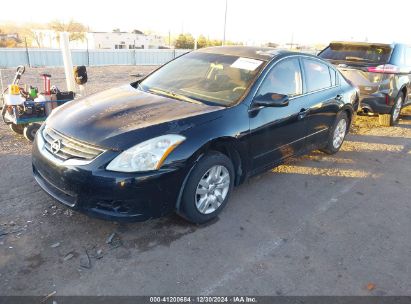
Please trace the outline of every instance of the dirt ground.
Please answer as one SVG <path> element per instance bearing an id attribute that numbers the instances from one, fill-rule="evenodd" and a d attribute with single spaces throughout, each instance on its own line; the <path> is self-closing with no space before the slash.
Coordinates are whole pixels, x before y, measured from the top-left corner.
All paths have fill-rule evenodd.
<path id="1" fill-rule="evenodd" d="M 235 190 L 228 205 L 215 222 L 204 226 L 194 226 L 173 215 L 164 218 L 141 223 L 121 224 L 99 220 L 71 211 L 53 200 L 42 191 L 32 178 L 30 154 L 31 144 L 20 136 L 12 133 L 4 124 L 0 124 L 0 269 L 0 295 L 46 295 L 54 292 L 58 295 L 196 295 L 202 294 L 251 295 L 411 295 L 411 186 L 411 111 L 404 111 L 399 125 L 391 128 L 378 126 L 378 119 L 374 117 L 357 117 L 350 134 L 339 153 L 331 156 L 315 151 L 252 179 Z M 89 69 L 89 93 L 132 81 L 130 74 L 148 71 L 154 67 L 103 67 Z M 52 74 L 54 83 L 63 88 L 62 69 L 30 69 L 25 79 L 36 80 L 39 73 L 46 71 Z M 7 84 L 14 71 L 3 70 L 3 82 Z"/>

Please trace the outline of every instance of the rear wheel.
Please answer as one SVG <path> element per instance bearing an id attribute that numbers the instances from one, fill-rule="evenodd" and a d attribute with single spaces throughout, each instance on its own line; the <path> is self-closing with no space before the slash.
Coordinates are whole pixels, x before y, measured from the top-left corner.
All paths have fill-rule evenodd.
<path id="1" fill-rule="evenodd" d="M 387 126 L 385 127 L 393 126 L 397 124 L 399 120 L 400 114 L 404 101 L 404 97 L 403 93 L 400 93 L 397 97 L 391 110 L 390 114 L 385 114 L 379 115 L 379 122 L 381 126 Z"/>
<path id="2" fill-rule="evenodd" d="M 349 128 L 349 120 L 347 115 L 346 112 L 342 112 L 338 114 L 338 115 L 334 125 L 329 135 L 326 147 L 319 150 L 321 151 L 328 154 L 334 154 L 338 152 L 342 145 Z"/>
<path id="3" fill-rule="evenodd" d="M 400 115 L 401 110 L 403 105 L 404 100 L 404 96 L 403 93 L 400 93 L 397 98 L 391 111 L 390 124 L 390 126 L 392 126 L 398 123 Z"/>
<path id="4" fill-rule="evenodd" d="M 204 156 L 198 163 L 191 173 L 187 181 L 183 194 L 179 214 L 189 221 L 198 224 L 204 223 L 213 219 L 219 214 L 226 204 L 233 187 L 234 181 L 234 169 L 231 160 L 224 154 L 217 152 L 211 152 Z"/>

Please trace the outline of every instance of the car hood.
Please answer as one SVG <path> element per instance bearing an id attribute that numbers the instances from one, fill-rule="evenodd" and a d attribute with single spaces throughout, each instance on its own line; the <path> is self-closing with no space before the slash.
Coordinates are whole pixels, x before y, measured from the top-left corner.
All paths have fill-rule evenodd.
<path id="1" fill-rule="evenodd" d="M 139 139 L 160 135 L 165 132 L 176 133 L 204 122 L 205 119 L 213 119 L 209 117 L 205 118 L 191 119 L 190 123 L 178 124 L 179 120 L 220 110 L 225 107 L 191 103 L 148 93 L 136 89 L 130 85 L 126 85 L 98 93 L 78 100 L 74 100 L 63 105 L 56 109 L 46 121 L 47 125 L 63 134 L 85 142 L 112 149 L 125 149 L 130 141 L 135 142 Z M 152 128 L 168 122 L 173 122 L 166 128 L 157 127 L 157 132 Z M 142 134 L 142 129 L 148 130 L 146 135 Z"/>

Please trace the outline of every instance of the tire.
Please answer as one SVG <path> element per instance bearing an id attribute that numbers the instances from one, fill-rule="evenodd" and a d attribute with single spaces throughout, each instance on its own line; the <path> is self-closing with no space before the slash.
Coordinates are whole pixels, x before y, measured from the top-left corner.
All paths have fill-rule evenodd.
<path id="1" fill-rule="evenodd" d="M 391 114 L 379 114 L 378 118 L 379 122 L 379 125 L 382 126 L 387 127 L 391 126 Z"/>
<path id="2" fill-rule="evenodd" d="M 319 150 L 327 154 L 333 154 L 337 153 L 340 149 L 344 141 L 346 134 L 348 133 L 350 122 L 348 118 L 347 114 L 345 111 L 338 114 L 333 127 L 332 128 L 328 136 L 327 143 L 325 147 Z M 344 123 L 341 121 L 345 121 L 345 128 L 343 125 Z M 337 139 L 338 136 L 338 141 Z"/>
<path id="3" fill-rule="evenodd" d="M 215 218 L 222 210 L 226 205 L 233 188 L 234 182 L 234 168 L 230 159 L 222 153 L 213 151 L 204 156 L 198 163 L 192 171 L 188 179 L 184 189 L 178 214 L 190 222 L 197 224 L 203 224 Z M 213 177 L 213 173 L 220 175 L 217 179 Z"/>
<path id="4" fill-rule="evenodd" d="M 401 93 L 399 93 L 396 99 L 389 115 L 389 119 L 388 121 L 388 117 L 383 121 L 380 120 L 382 119 L 379 119 L 381 125 L 388 126 L 393 126 L 397 124 L 398 124 L 399 119 L 401 110 L 404 102 L 404 95 L 401 91 Z M 385 123 L 383 124 L 381 124 L 381 122 Z"/>
<path id="5" fill-rule="evenodd" d="M 35 123 L 31 124 L 30 124 L 25 127 L 24 126 L 23 134 L 26 139 L 30 141 L 34 141 L 35 135 L 38 130 L 40 127 L 40 125 Z"/>
<path id="6" fill-rule="evenodd" d="M 21 124 L 16 124 L 10 123 L 9 126 L 10 129 L 16 133 L 22 135 L 24 130 L 25 125 Z"/>

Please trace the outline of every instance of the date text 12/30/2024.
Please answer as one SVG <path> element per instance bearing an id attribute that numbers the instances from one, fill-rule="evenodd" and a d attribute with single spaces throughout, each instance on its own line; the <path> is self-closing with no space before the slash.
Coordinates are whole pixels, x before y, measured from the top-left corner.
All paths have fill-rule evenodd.
<path id="1" fill-rule="evenodd" d="M 197 296 L 193 297 L 187 296 L 170 296 L 172 297 L 165 296 L 157 297 L 150 297 L 150 303 L 259 303 L 255 297 L 243 296 L 229 296 L 231 297 L 223 296 Z"/>

